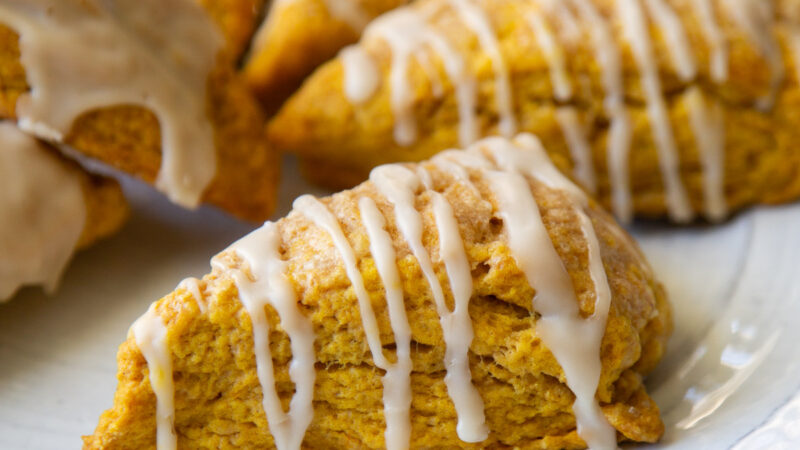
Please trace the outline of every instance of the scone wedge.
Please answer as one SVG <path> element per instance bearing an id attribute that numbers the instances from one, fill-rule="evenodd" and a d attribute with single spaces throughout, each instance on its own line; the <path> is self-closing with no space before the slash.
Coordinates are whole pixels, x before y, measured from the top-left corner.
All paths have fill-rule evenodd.
<path id="1" fill-rule="evenodd" d="M 492 137 L 465 151 L 447 152 L 422 163 L 376 167 L 367 183 L 327 198 L 299 197 L 288 217 L 266 224 L 212 259 L 213 271 L 201 280 L 188 280 L 156 303 L 133 325 L 118 354 L 119 382 L 113 408 L 103 414 L 93 435 L 84 438 L 85 448 L 189 447 L 194 448 L 586 448 L 614 448 L 618 441 L 656 442 L 664 430 L 660 416 L 642 381 L 662 357 L 672 325 L 670 308 L 662 288 L 631 238 L 593 201 L 552 166 L 536 138 L 522 134 L 512 141 Z"/>
<path id="2" fill-rule="evenodd" d="M 263 2 L 254 0 L 180 0 L 165 2 L 155 0 L 69 1 L 38 0 L 7 2 L 0 6 L 0 116 L 18 120 L 23 129 L 153 183 L 176 203 L 189 207 L 207 202 L 248 220 L 264 220 L 273 211 L 278 171 L 278 156 L 265 144 L 264 114 L 234 68 L 250 38 Z"/>
<path id="3" fill-rule="evenodd" d="M 285 105 L 270 125 L 270 139 L 279 148 L 301 155 L 309 178 L 331 186 L 350 186 L 362 181 L 374 166 L 395 161 L 423 160 L 442 150 L 489 135 L 511 135 L 521 130 L 541 137 L 555 163 L 625 221 L 634 216 L 668 218 L 681 223 L 702 217 L 715 222 L 749 204 L 787 202 L 800 196 L 800 156 L 796 150 L 800 138 L 800 9 L 796 0 L 734 1 L 712 0 L 575 0 L 551 1 L 478 0 L 422 0 L 379 17 L 368 26 L 358 46 L 318 69 Z"/>

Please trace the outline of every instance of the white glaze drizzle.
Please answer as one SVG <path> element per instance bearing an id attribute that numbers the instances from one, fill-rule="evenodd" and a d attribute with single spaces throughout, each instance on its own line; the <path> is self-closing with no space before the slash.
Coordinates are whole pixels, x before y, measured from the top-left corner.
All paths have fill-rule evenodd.
<path id="1" fill-rule="evenodd" d="M 150 384 L 156 398 L 156 446 L 158 450 L 169 450 L 177 448 L 177 438 L 174 428 L 175 415 L 174 406 L 174 391 L 173 372 L 171 354 L 167 345 L 167 328 L 155 308 L 157 303 L 152 303 L 145 314 L 135 321 L 131 328 L 136 344 L 147 362 Z"/>
<path id="2" fill-rule="evenodd" d="M 578 118 L 577 113 L 574 107 L 565 106 L 563 107 L 558 107 L 555 114 L 563 133 L 568 146 L 573 163 L 573 173 L 575 177 L 588 191 L 592 193 L 596 192 L 596 179 L 594 167 L 592 159 L 592 149 L 585 132 Z"/>
<path id="3" fill-rule="evenodd" d="M 559 31 L 559 35 L 569 42 L 575 44 L 582 38 L 583 34 L 578 18 L 570 8 L 568 2 L 560 0 L 534 0 L 541 5 L 545 10 L 549 14 L 553 16 L 559 21 L 557 26 L 552 27 Z"/>
<path id="4" fill-rule="evenodd" d="M 463 22 L 476 36 L 483 50 L 491 61 L 495 77 L 495 100 L 499 117 L 498 130 L 500 134 L 509 137 L 515 133 L 517 128 L 508 70 L 497 38 L 485 10 L 473 0 L 448 0 L 452 8 L 456 11 Z"/>
<path id="5" fill-rule="evenodd" d="M 722 107 L 718 101 L 712 99 L 709 107 L 699 87 L 693 86 L 687 91 L 686 100 L 689 113 L 690 124 L 693 130 L 703 172 L 705 212 L 706 218 L 713 222 L 722 221 L 727 215 L 727 208 L 724 189 L 724 165 L 725 127 Z"/>
<path id="6" fill-rule="evenodd" d="M 755 44 L 766 60 L 770 70 L 770 92 L 762 98 L 758 99 L 756 106 L 762 109 L 769 109 L 773 106 L 776 96 L 785 76 L 785 68 L 780 47 L 773 33 L 772 27 L 775 19 L 773 0 L 723 0 L 727 12 L 730 16 L 745 32 Z"/>
<path id="7" fill-rule="evenodd" d="M 303 315 L 298 306 L 297 296 L 291 283 L 287 278 L 287 264 L 281 259 L 279 231 L 275 223 L 266 222 L 262 227 L 233 244 L 227 251 L 235 253 L 249 266 L 251 278 L 240 267 L 229 267 L 220 255 L 212 259 L 212 266 L 227 273 L 233 278 L 239 292 L 239 297 L 250 317 L 252 324 L 257 375 L 262 389 L 262 405 L 268 419 L 269 427 L 278 450 L 292 450 L 300 448 L 314 412 L 312 403 L 315 378 L 314 332 L 310 320 Z M 289 412 L 284 412 L 277 390 L 273 369 L 273 364 L 269 343 L 269 329 L 265 309 L 268 304 L 278 312 L 282 327 L 290 338 L 292 357 L 289 367 L 289 374 L 296 387 L 290 403 Z"/>
<path id="8" fill-rule="evenodd" d="M 435 157 L 430 161 L 435 167 L 441 171 L 449 174 L 459 181 L 470 186 L 475 190 L 477 190 L 471 182 L 469 175 L 464 167 L 448 158 L 441 158 Z M 417 172 L 426 188 L 430 190 L 433 189 L 432 182 L 426 180 L 430 180 L 430 174 L 423 168 Z"/>
<path id="9" fill-rule="evenodd" d="M 631 221 L 633 213 L 628 163 L 632 128 L 624 101 L 624 86 L 620 51 L 606 18 L 601 15 L 590 0 L 570 0 L 576 8 L 583 23 L 588 26 L 596 59 L 601 67 L 603 84 L 605 91 L 604 106 L 611 120 L 607 140 L 607 161 L 613 211 L 620 220 L 626 223 Z"/>
<path id="10" fill-rule="evenodd" d="M 790 31 L 789 42 L 790 47 L 792 51 L 794 62 L 794 66 L 796 74 L 797 79 L 797 83 L 800 84 L 800 27 L 796 27 Z"/>
<path id="11" fill-rule="evenodd" d="M 415 53 L 415 58 L 424 71 L 431 86 L 431 92 L 434 98 L 441 98 L 444 94 L 443 82 L 436 67 L 432 61 L 428 52 L 427 49 L 419 48 Z"/>
<path id="12" fill-rule="evenodd" d="M 713 0 L 697 0 L 689 2 L 695 9 L 705 37 L 710 47 L 710 72 L 712 80 L 718 83 L 724 83 L 728 78 L 728 63 L 729 53 L 728 44 L 722 31 L 718 23 L 714 7 Z"/>
<path id="13" fill-rule="evenodd" d="M 459 140 L 463 143 L 473 142 L 478 136 L 475 114 L 476 90 L 475 80 L 469 72 L 461 55 L 455 51 L 443 36 L 428 25 L 422 15 L 412 8 L 399 8 L 378 18 L 367 27 L 364 34 L 366 40 L 379 37 L 385 41 L 390 48 L 392 53 L 389 77 L 392 109 L 395 121 L 394 136 L 396 142 L 401 145 L 411 145 L 417 138 L 417 128 L 413 110 L 413 91 L 409 83 L 408 74 L 411 59 L 427 49 L 434 51 L 441 59 L 448 77 L 453 85 L 459 109 Z M 358 65 L 344 61 L 345 85 L 358 83 L 362 76 Z"/>
<path id="14" fill-rule="evenodd" d="M 42 284 L 46 292 L 51 293 L 56 289 L 61 276 L 76 248 L 86 221 L 86 208 L 79 170 L 67 164 L 57 156 L 55 149 L 48 149 L 34 138 L 22 132 L 12 122 L 0 122 L 0 212 L 0 298 L 0 302 L 11 298 L 20 287 L 31 284 Z"/>
<path id="15" fill-rule="evenodd" d="M 459 421 L 457 430 L 460 437 L 467 442 L 477 442 L 487 439 L 489 431 L 485 423 L 483 400 L 472 384 L 469 366 L 468 351 L 474 335 L 468 308 L 473 288 L 471 271 L 457 222 L 452 207 L 443 195 L 433 190 L 428 190 L 433 200 L 433 212 L 440 243 L 439 254 L 444 262 L 454 303 L 454 309 L 443 317 L 443 329 L 452 328 L 451 336 L 447 343 L 445 358 L 446 364 L 453 369 L 448 370 L 444 380 L 450 396 L 454 399 L 454 403 L 459 403 L 458 408 L 469 413 L 463 422 Z"/>
<path id="16" fill-rule="evenodd" d="M 477 170 L 489 183 L 504 221 L 512 253 L 536 293 L 532 304 L 541 317 L 537 322 L 537 332 L 563 368 L 567 384 L 576 396 L 574 408 L 579 435 L 593 448 L 615 448 L 616 434 L 602 415 L 595 397 L 600 375 L 600 345 L 605 327 L 611 296 L 593 224 L 584 210 L 589 205 L 586 195 L 557 170 L 536 138 L 524 133 L 512 142 L 497 137 L 480 141 L 467 151 L 445 151 L 430 161 L 436 168 L 461 167 L 452 172 L 457 180 L 471 184 L 469 170 Z M 299 311 L 297 295 L 286 276 L 287 264 L 281 260 L 278 225 L 268 222 L 213 259 L 212 266 L 233 278 L 252 323 L 257 371 L 263 394 L 263 405 L 278 449 L 299 449 L 313 414 L 312 401 L 315 375 L 314 334 L 310 321 Z M 472 383 L 467 352 L 474 334 L 467 307 L 472 293 L 472 274 L 455 214 L 445 196 L 433 190 L 433 177 L 421 166 L 416 166 L 416 173 L 399 164 L 374 168 L 370 178 L 377 190 L 393 205 L 397 226 L 418 262 L 433 294 L 445 341 L 445 382 L 458 414 L 457 435 L 466 442 L 480 442 L 488 436 L 481 398 Z M 358 301 L 367 340 L 376 365 L 387 371 L 383 379 L 387 448 L 406 448 L 410 434 L 410 353 L 411 331 L 405 311 L 404 296 L 391 235 L 386 231 L 386 221 L 372 198 L 361 197 L 357 205 L 370 242 L 370 250 L 383 283 L 397 350 L 397 362 L 391 364 L 383 354 L 377 323 L 353 250 L 335 216 L 318 200 L 308 195 L 296 199 L 294 209 L 329 234 L 344 264 Z M 581 318 L 572 281 L 550 239 L 525 176 L 569 195 L 587 246 L 588 265 L 595 292 L 594 313 L 587 319 Z M 170 355 L 165 343 L 167 331 L 153 305 L 131 328 L 151 370 L 151 383 L 157 398 L 159 448 L 175 448 L 173 390 L 168 373 L 172 373 Z M 289 371 L 296 388 L 288 414 L 283 411 L 276 389 L 269 345 L 269 328 L 264 309 L 268 304 L 275 308 L 291 341 L 293 357 Z M 422 239 L 422 217 L 414 204 L 421 189 L 430 197 L 440 246 L 439 254 L 444 263 L 455 305 L 452 311 L 446 305 L 444 293 Z M 487 148 L 500 171 L 495 170 L 483 151 Z M 238 256 L 241 261 L 231 266 L 230 254 Z M 195 291 L 190 281 L 179 284 Z"/>
<path id="17" fill-rule="evenodd" d="M 182 280 L 178 285 L 176 289 L 182 289 L 188 292 L 192 295 L 196 302 L 198 307 L 203 314 L 207 313 L 208 306 L 202 293 L 201 289 L 199 285 L 199 280 L 193 277 L 189 277 Z"/>
<path id="18" fill-rule="evenodd" d="M 503 172 L 486 172 L 498 205 L 498 213 L 503 220 L 512 254 L 531 285 L 536 291 L 533 301 L 534 310 L 541 315 L 536 324 L 537 333 L 562 367 L 568 385 L 577 398 L 573 406 L 579 436 L 593 449 L 616 449 L 616 432 L 603 415 L 595 396 L 601 374 L 600 347 L 610 304 L 610 290 L 599 252 L 599 245 L 591 221 L 582 209 L 586 202 L 584 194 L 554 167 L 536 138 L 527 134 L 521 134 L 513 142 L 492 137 L 476 144 L 476 148 L 487 147 Z M 522 174 L 532 177 L 552 188 L 566 192 L 578 203 L 574 210 L 579 219 L 582 232 L 587 241 L 591 277 L 595 285 L 595 313 L 588 319 L 582 319 L 572 281 L 553 245 L 527 181 Z"/>
<path id="19" fill-rule="evenodd" d="M 467 169 L 468 167 L 477 170 L 491 169 L 491 165 L 483 158 L 461 150 L 446 150 L 439 153 L 429 160 L 432 165 L 439 170 L 453 176 L 455 180 L 466 186 L 474 193 L 480 197 L 480 192 L 472 181 Z M 426 182 L 423 178 L 423 182 L 429 190 L 433 188 L 431 182 Z M 423 169 L 424 173 L 428 174 L 428 171 Z"/>
<path id="20" fill-rule="evenodd" d="M 161 126 L 162 165 L 155 184 L 174 202 L 189 207 L 196 206 L 216 172 L 216 154 L 212 127 L 206 113 L 206 85 L 218 51 L 224 43 L 222 35 L 202 8 L 195 1 L 88 0 L 15 0 L 0 3 L 0 21 L 19 32 L 20 56 L 31 90 L 19 98 L 16 108 L 21 128 L 40 137 L 61 143 L 77 116 L 95 109 L 124 104 L 140 105 L 149 109 L 158 117 Z"/>
<path id="21" fill-rule="evenodd" d="M 446 304 L 443 289 L 437 277 L 429 254 L 422 242 L 422 217 L 414 205 L 416 192 L 420 187 L 420 182 L 417 176 L 407 168 L 399 165 L 387 165 L 374 168 L 370 175 L 370 179 L 382 195 L 394 205 L 397 225 L 418 262 L 425 278 L 428 282 L 440 320 L 446 347 L 445 365 L 447 373 L 445 379 L 450 397 L 454 404 L 458 416 L 457 433 L 461 440 L 467 442 L 479 442 L 484 440 L 488 433 L 485 423 L 483 404 L 479 394 L 471 382 L 471 377 L 465 377 L 469 372 L 467 353 L 473 332 L 471 321 L 457 318 L 457 314 L 468 314 L 467 308 L 450 312 Z"/>
<path id="22" fill-rule="evenodd" d="M 429 190 L 433 189 L 433 181 L 429 171 L 420 165 L 415 168 L 415 172 L 420 182 L 425 188 Z M 454 166 L 453 169 L 458 170 Z"/>
<path id="23" fill-rule="evenodd" d="M 440 152 L 431 159 L 434 164 L 439 164 L 440 160 L 448 161 L 464 168 L 470 168 L 478 170 L 488 170 L 492 169 L 492 165 L 481 156 L 479 155 L 459 150 L 450 149 Z"/>
<path id="24" fill-rule="evenodd" d="M 611 291 L 603 263 L 599 241 L 593 223 L 584 209 L 588 207 L 588 199 L 585 194 L 566 178 L 552 163 L 538 139 L 528 134 L 522 134 L 515 139 L 515 143 L 534 156 L 528 164 L 522 164 L 522 168 L 549 187 L 568 193 L 576 203 L 574 210 L 578 218 L 581 232 L 587 244 L 587 254 L 589 265 L 589 272 L 595 291 L 594 313 L 585 322 L 583 327 L 589 353 L 596 348 L 596 354 L 600 356 L 602 340 L 605 331 L 611 300 Z M 597 390 L 602 368 L 600 357 L 588 361 L 580 372 L 582 379 L 578 381 L 578 392 L 583 392 L 583 398 L 577 408 L 582 410 L 581 416 L 587 423 L 577 429 L 586 442 L 595 442 L 598 447 L 611 446 L 616 440 L 615 432 L 603 416 L 596 402 L 590 395 Z"/>
<path id="25" fill-rule="evenodd" d="M 573 163 L 573 173 L 576 179 L 590 192 L 596 192 L 596 180 L 592 157 L 592 150 L 580 123 L 575 108 L 571 106 L 561 106 L 556 108 L 555 116 L 561 128 L 568 146 Z M 556 39 L 549 26 L 538 12 L 532 12 L 527 15 L 527 20 L 541 48 L 550 68 L 550 76 L 556 100 L 563 101 L 569 100 L 572 95 L 572 90 L 567 73 L 564 49 L 557 43 Z M 549 0 L 543 3 L 551 14 L 557 15 L 561 20 L 562 24 L 567 23 L 566 29 L 578 28 L 577 18 L 571 12 L 565 2 Z"/>
<path id="26" fill-rule="evenodd" d="M 547 23 L 539 11 L 531 11 L 526 16 L 527 22 L 534 34 L 550 69 L 550 77 L 553 88 L 554 95 L 556 100 L 563 101 L 569 100 L 572 95 L 572 90 L 566 66 L 566 61 L 563 48 L 557 44 L 556 39 Z"/>
<path id="27" fill-rule="evenodd" d="M 386 444 L 388 449 L 400 449 L 408 447 L 410 432 L 409 411 L 411 400 L 410 378 L 411 364 L 408 354 L 410 333 L 401 294 L 398 306 L 395 291 L 393 312 L 399 314 L 402 309 L 402 317 L 396 317 L 394 321 L 398 323 L 399 329 L 405 332 L 405 357 L 402 364 L 399 357 L 397 364 L 390 363 L 384 355 L 377 321 L 353 249 L 344 234 L 335 216 L 318 200 L 309 194 L 296 198 L 293 205 L 294 210 L 302 214 L 315 225 L 325 231 L 331 238 L 344 264 L 346 272 L 358 301 L 362 324 L 369 349 L 375 366 L 386 371 L 384 379 L 384 414 L 386 422 Z M 371 231 L 382 229 L 381 224 L 370 222 Z M 376 244 L 386 244 L 380 241 Z M 391 327 L 395 329 L 394 322 Z"/>
<path id="28" fill-rule="evenodd" d="M 687 33 L 676 11 L 664 0 L 618 0 L 617 12 L 639 68 L 659 161 L 669 215 L 674 221 L 683 222 L 691 220 L 694 214 L 680 176 L 679 156 L 661 86 L 646 18 L 650 15 L 664 35 L 673 66 L 682 80 L 689 81 L 696 77 L 697 70 Z M 607 19 L 599 12 L 590 0 L 537 0 L 542 7 L 559 21 L 559 35 L 573 42 L 581 37 L 578 20 L 589 28 L 596 59 L 601 67 L 606 98 L 603 104 L 611 121 L 607 139 L 607 161 L 613 209 L 619 219 L 626 222 L 631 219 L 633 208 L 628 166 L 632 125 L 625 107 L 621 56 Z M 505 93 L 510 91 L 507 69 L 486 13 L 473 0 L 449 0 L 450 4 L 468 28 L 476 34 L 483 49 L 491 59 L 495 74 L 495 94 L 501 117 L 516 122 L 510 100 L 504 103 Z M 781 83 L 784 69 L 778 46 L 770 29 L 773 14 L 771 5 L 760 5 L 750 0 L 726 0 L 729 8 L 735 3 L 740 6 L 733 16 L 756 42 L 769 61 L 773 76 L 773 94 Z M 569 99 L 572 92 L 561 50 L 551 26 L 543 20 L 540 12 L 531 12 L 525 17 L 548 61 L 555 98 L 562 101 Z M 712 0 L 700 0 L 692 4 L 711 48 L 711 77 L 719 83 L 727 79 L 728 44 L 717 22 Z M 574 163 L 576 178 L 591 189 L 595 170 L 591 167 L 590 146 L 572 112 L 560 109 L 557 118 L 567 140 Z M 462 145 L 475 141 L 475 125 L 465 126 L 463 117 L 471 117 L 474 121 L 474 81 L 472 79 L 470 108 L 463 108 L 468 102 L 460 102 L 460 141 Z M 714 216 L 726 208 L 724 196 L 713 201 L 709 186 L 705 188 L 707 200 L 706 215 Z M 407 80 L 401 80 L 398 74 L 405 74 L 407 70 L 397 71 L 392 83 L 402 84 L 398 98 L 406 98 L 410 90 Z M 414 126 L 404 142 L 409 145 L 417 138 Z M 721 173 L 722 167 L 704 166 L 705 171 Z M 705 177 L 707 185 L 720 178 L 713 174 Z M 410 109 L 405 111 L 408 121 L 414 121 Z M 448 57 L 457 58 L 464 63 L 461 57 L 452 52 Z M 705 155 L 714 154 L 716 150 L 702 150 Z M 356 63 L 345 73 L 355 73 Z M 649 15 L 645 13 L 640 1 L 644 1 Z M 395 127 L 404 128 L 400 119 Z"/>
<path id="29" fill-rule="evenodd" d="M 380 81 L 380 75 L 375 65 L 367 52 L 361 47 L 356 45 L 352 45 L 344 48 L 340 51 L 339 56 L 344 69 L 344 86 L 345 94 L 350 101 L 356 104 L 362 103 L 369 99 L 378 88 Z"/>
<path id="30" fill-rule="evenodd" d="M 392 370 L 387 370 L 383 380 L 384 388 L 384 412 L 387 428 L 385 435 L 387 449 L 407 448 L 410 438 L 410 408 L 412 397 L 410 383 L 410 374 L 413 366 L 410 356 L 411 331 L 405 310 L 403 290 L 397 265 L 396 256 L 391 237 L 385 229 L 385 219 L 373 200 L 363 196 L 359 201 L 359 211 L 370 242 L 370 250 L 383 283 L 392 327 L 395 338 L 397 362 L 392 365 Z"/>
<path id="31" fill-rule="evenodd" d="M 646 98 L 648 115 L 650 120 L 654 139 L 658 152 L 658 158 L 664 185 L 667 209 L 671 219 L 677 222 L 687 222 L 692 220 L 694 213 L 681 180 L 679 157 L 658 73 L 658 68 L 653 52 L 647 21 L 640 0 L 617 0 L 617 10 L 622 23 L 623 33 L 631 48 L 640 72 L 642 89 Z"/>
<path id="32" fill-rule="evenodd" d="M 410 59 L 423 34 L 421 29 L 424 25 L 419 17 L 409 9 L 402 8 L 388 13 L 375 20 L 365 31 L 365 36 L 380 35 L 390 48 L 392 55 L 390 72 L 389 76 L 391 93 L 391 104 L 395 122 L 394 133 L 395 141 L 401 145 L 409 145 L 417 139 L 417 127 L 413 115 L 412 89 L 408 79 Z M 351 68 L 345 68 L 345 79 L 355 73 Z"/>
<path id="33" fill-rule="evenodd" d="M 686 31 L 680 18 L 673 8 L 663 0 L 645 0 L 645 5 L 654 21 L 657 25 L 667 43 L 667 50 L 670 54 L 673 65 L 679 77 L 684 81 L 689 81 L 695 78 L 697 70 L 693 55 Z"/>

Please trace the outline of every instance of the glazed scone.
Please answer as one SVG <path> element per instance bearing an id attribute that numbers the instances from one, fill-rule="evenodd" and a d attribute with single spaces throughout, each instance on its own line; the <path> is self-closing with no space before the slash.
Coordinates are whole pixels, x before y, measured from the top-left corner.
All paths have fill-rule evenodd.
<path id="1" fill-rule="evenodd" d="M 61 156 L 57 150 L 20 131 L 13 122 L 0 122 L 0 256 L 0 302 L 8 300 L 24 285 L 42 285 L 50 294 L 56 288 L 62 273 L 74 253 L 113 233 L 121 227 L 128 215 L 128 208 L 118 183 L 111 179 L 89 174 L 75 163 Z"/>
<path id="2" fill-rule="evenodd" d="M 154 184 L 175 202 L 191 208 L 204 201 L 248 220 L 263 220 L 273 211 L 278 170 L 278 156 L 265 144 L 264 114 L 234 69 L 256 24 L 260 0 L 180 0 L 171 2 L 116 0 L 108 4 L 95 2 L 39 0 L 0 4 L 0 116 L 17 119 L 23 129 L 49 140 L 67 144 L 80 152 Z"/>
<path id="3" fill-rule="evenodd" d="M 340 49 L 357 41 L 365 25 L 380 14 L 406 3 L 409 0 L 275 0 L 254 38 L 250 52 L 244 67 L 244 75 L 247 82 L 268 111 L 274 112 L 286 98 L 299 87 L 303 80 L 321 64 L 335 56 Z"/>
<path id="4" fill-rule="evenodd" d="M 270 123 L 269 136 L 276 147 L 301 155 L 309 178 L 330 186 L 351 186 L 364 179 L 373 166 L 395 161 L 423 160 L 439 151 L 491 134 L 510 135 L 520 130 L 534 132 L 542 139 L 556 164 L 595 195 L 620 218 L 665 216 L 682 223 L 701 215 L 713 222 L 749 204 L 787 202 L 800 195 L 800 96 L 800 2 L 796 0 L 578 0 L 552 1 L 476 0 L 423 0 L 380 17 L 368 26 L 360 43 L 353 49 L 360 57 L 339 58 L 319 68 Z"/>
<path id="5" fill-rule="evenodd" d="M 671 328 L 671 311 L 664 292 L 635 243 L 602 208 L 556 170 L 534 136 L 522 134 L 512 141 L 494 137 L 477 143 L 467 151 L 444 152 L 426 163 L 382 166 L 373 170 L 369 182 L 327 198 L 299 197 L 287 218 L 267 223 L 212 259 L 212 272 L 201 280 L 188 280 L 156 303 L 133 325 L 118 354 L 119 380 L 113 408 L 103 414 L 93 435 L 84 438 L 84 448 L 164 448 L 436 448 L 585 448 L 615 448 L 618 441 L 656 442 L 664 430 L 658 409 L 641 382 L 662 357 Z"/>

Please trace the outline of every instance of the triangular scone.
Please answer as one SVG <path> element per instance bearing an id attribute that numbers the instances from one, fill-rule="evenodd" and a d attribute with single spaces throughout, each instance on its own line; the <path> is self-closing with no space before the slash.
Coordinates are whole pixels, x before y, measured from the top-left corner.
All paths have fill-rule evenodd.
<path id="1" fill-rule="evenodd" d="M 582 448 L 586 437 L 595 448 L 611 448 L 620 440 L 655 442 L 664 430 L 658 410 L 641 381 L 660 359 L 673 323 L 665 294 L 633 240 L 598 205 L 556 171 L 533 135 L 520 135 L 513 141 L 496 138 L 481 141 L 467 151 L 446 152 L 425 163 L 383 166 L 373 171 L 369 182 L 327 198 L 300 197 L 287 217 L 251 233 L 212 260 L 213 271 L 202 279 L 186 282 L 157 302 L 133 325 L 118 354 L 119 382 L 113 408 L 104 413 L 94 434 L 84 438 L 85 448 L 143 448 L 156 443 L 191 448 L 247 447 L 320 448 L 438 448 Z M 576 432 L 573 402 L 580 415 L 581 433 Z"/>
<path id="2" fill-rule="evenodd" d="M 18 119 L 22 128 L 49 140 L 67 144 L 82 153 L 153 183 L 175 202 L 192 208 L 200 202 L 211 203 L 247 220 L 264 220 L 274 207 L 279 158 L 265 143 L 263 112 L 235 71 L 235 66 L 256 23 L 257 8 L 264 2 L 253 0 L 179 0 L 166 3 L 156 0 L 116 0 L 105 2 L 35 0 L 0 5 L 0 115 L 4 117 Z"/>
<path id="3" fill-rule="evenodd" d="M 253 40 L 252 46 L 244 68 L 244 77 L 268 111 L 275 111 L 316 67 L 335 56 L 340 49 L 349 44 L 356 42 L 367 23 L 382 13 L 409 2 L 407 0 L 275 0 Z"/>
<path id="4" fill-rule="evenodd" d="M 316 71 L 270 123 L 270 137 L 275 146 L 302 155 L 309 177 L 327 185 L 344 186 L 361 182 L 373 166 L 395 161 L 422 160 L 443 149 L 487 135 L 530 131 L 540 136 L 557 165 L 590 190 L 620 218 L 668 216 L 681 223 L 700 215 L 715 221 L 750 203 L 787 201 L 800 196 L 800 154 L 795 150 L 800 140 L 800 19 L 796 0 L 733 1 L 711 0 L 574 0 L 552 1 L 482 0 L 422 0 L 379 17 L 368 26 L 359 44 Z"/>
<path id="5" fill-rule="evenodd" d="M 61 156 L 57 150 L 20 131 L 12 122 L 0 121 L 0 302 L 9 300 L 20 287 L 42 284 L 49 293 L 55 289 L 64 270 L 75 251 L 86 247 L 118 230 L 127 218 L 128 208 L 118 183 L 112 179 L 89 174 L 75 163 Z"/>

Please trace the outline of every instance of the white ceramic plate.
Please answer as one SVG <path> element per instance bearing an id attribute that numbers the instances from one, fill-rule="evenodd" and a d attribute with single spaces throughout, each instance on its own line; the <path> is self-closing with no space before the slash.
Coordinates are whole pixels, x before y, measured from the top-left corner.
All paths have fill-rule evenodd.
<path id="1" fill-rule="evenodd" d="M 640 225 L 633 230 L 668 291 L 674 307 L 676 328 L 666 358 L 648 382 L 662 412 L 668 429 L 661 443 L 650 448 L 800 448 L 800 228 L 800 206 L 750 210 L 722 226 L 698 228 Z M 172 290 L 183 277 L 206 274 L 210 257 L 253 227 L 211 210 L 189 212 L 178 209 L 138 182 L 124 181 L 133 206 L 133 219 L 117 236 L 75 257 L 58 294 L 50 299 L 36 289 L 27 289 L 8 304 L 0 305 L 0 449 L 51 449 L 80 448 L 79 436 L 92 433 L 101 412 L 110 407 L 116 384 L 116 348 L 125 338 L 129 325 L 155 300 Z M 322 194 L 300 181 L 292 161 L 288 161 L 279 216 L 287 212 L 295 195 L 308 192 Z"/>

